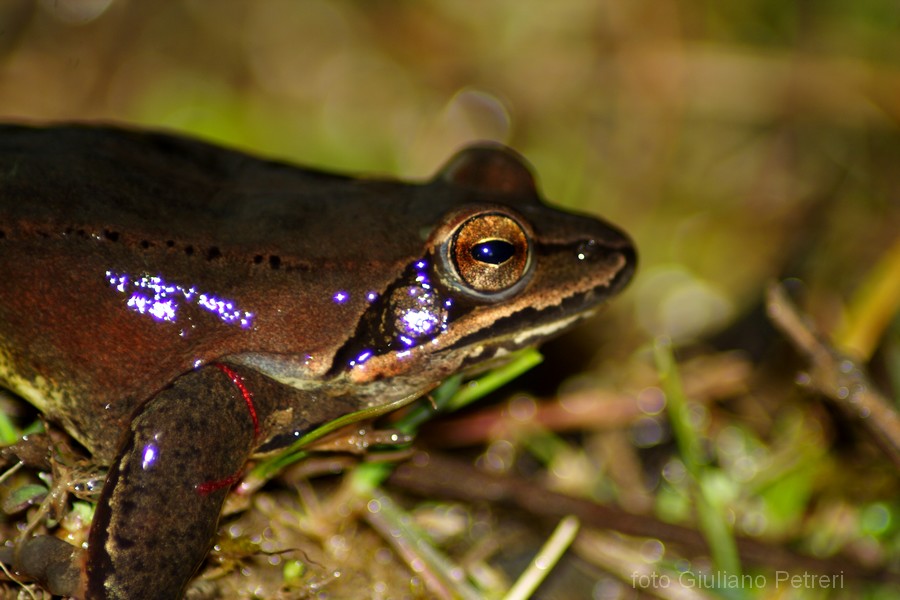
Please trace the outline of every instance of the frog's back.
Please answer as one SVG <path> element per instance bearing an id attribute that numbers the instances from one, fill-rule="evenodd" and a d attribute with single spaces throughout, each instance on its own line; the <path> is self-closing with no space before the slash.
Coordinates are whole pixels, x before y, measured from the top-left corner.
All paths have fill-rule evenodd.
<path id="1" fill-rule="evenodd" d="M 357 196 L 371 193 L 367 185 L 359 186 L 356 179 L 258 158 L 193 139 L 162 133 L 76 125 L 46 128 L 0 125 L 0 156 L 2 160 L 0 209 L 6 223 L 17 220 L 70 229 L 76 233 L 82 228 L 91 234 L 102 226 L 107 234 L 124 233 L 142 236 L 151 243 L 174 238 L 195 239 L 206 233 L 227 235 L 230 242 L 246 244 L 279 237 L 282 232 L 310 226 L 308 217 L 324 210 L 327 200 L 353 202 Z"/>

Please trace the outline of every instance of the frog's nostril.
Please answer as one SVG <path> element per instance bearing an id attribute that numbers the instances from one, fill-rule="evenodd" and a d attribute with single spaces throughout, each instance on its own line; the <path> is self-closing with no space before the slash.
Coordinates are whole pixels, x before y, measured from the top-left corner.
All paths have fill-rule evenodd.
<path id="1" fill-rule="evenodd" d="M 576 256 L 579 261 L 591 261 L 596 257 L 600 249 L 599 245 L 594 239 L 590 239 L 579 244 L 576 249 Z"/>

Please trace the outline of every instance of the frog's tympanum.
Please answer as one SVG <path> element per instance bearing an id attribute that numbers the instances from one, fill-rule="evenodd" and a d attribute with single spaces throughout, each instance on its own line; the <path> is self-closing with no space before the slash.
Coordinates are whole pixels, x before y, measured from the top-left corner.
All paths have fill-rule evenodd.
<path id="1" fill-rule="evenodd" d="M 459 152 L 433 179 L 420 183 L 354 178 L 291 166 L 177 136 L 94 126 L 30 127 L 0 126 L 0 384 L 29 401 L 83 444 L 109 470 L 84 553 L 39 537 L 20 545 L 17 560 L 55 592 L 82 598 L 178 598 L 208 551 L 225 496 L 251 456 L 281 448 L 317 426 L 362 409 L 385 406 L 424 393 L 447 376 L 555 335 L 592 312 L 627 283 L 635 269 L 636 253 L 628 237 L 602 220 L 560 212 L 543 204 L 528 167 L 517 154 L 497 144 L 476 145 Z"/>

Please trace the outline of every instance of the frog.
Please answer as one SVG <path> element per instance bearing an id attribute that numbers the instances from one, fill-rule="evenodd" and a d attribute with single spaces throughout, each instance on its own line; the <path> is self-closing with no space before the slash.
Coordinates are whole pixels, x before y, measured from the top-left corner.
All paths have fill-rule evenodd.
<path id="1" fill-rule="evenodd" d="M 497 142 L 475 142 L 456 153 L 429 179 L 408 181 L 303 167 L 172 132 L 101 123 L 0 125 L 0 384 L 36 407 L 49 422 L 67 431 L 107 472 L 84 549 L 44 535 L 17 544 L 15 566 L 54 593 L 88 599 L 180 598 L 211 548 L 225 499 L 251 460 L 290 446 L 312 430 L 350 415 L 390 410 L 425 395 L 449 375 L 470 373 L 559 334 L 595 313 L 631 281 L 638 261 L 634 243 L 624 231 L 601 218 L 552 208 L 541 194 L 531 166 L 519 153 Z"/>

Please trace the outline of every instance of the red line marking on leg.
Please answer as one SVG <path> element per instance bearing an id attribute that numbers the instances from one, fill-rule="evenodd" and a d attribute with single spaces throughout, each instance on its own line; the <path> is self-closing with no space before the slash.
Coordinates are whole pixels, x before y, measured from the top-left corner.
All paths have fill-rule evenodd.
<path id="1" fill-rule="evenodd" d="M 245 384 L 243 378 L 232 369 L 226 365 L 221 363 L 213 363 L 215 366 L 231 379 L 232 383 L 237 387 L 246 404 L 253 423 L 254 433 L 254 439 L 258 439 L 260 432 L 258 418 L 255 407 L 252 394 Z"/>
<path id="2" fill-rule="evenodd" d="M 217 368 L 225 374 L 238 389 L 247 406 L 253 424 L 254 436 L 254 440 L 258 439 L 260 432 L 257 412 L 256 411 L 252 393 L 246 386 L 242 377 L 235 371 L 226 365 L 221 363 L 211 363 Z M 229 488 L 239 481 L 243 473 L 240 471 L 223 479 L 204 482 L 197 485 L 195 489 L 200 494 L 204 496 L 223 488 Z"/>
<path id="3" fill-rule="evenodd" d="M 242 472 L 238 472 L 223 479 L 210 481 L 202 483 L 196 486 L 196 491 L 200 494 L 204 496 L 223 488 L 229 488 L 240 480 L 243 473 Z"/>

